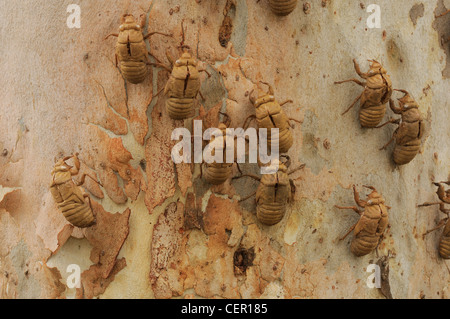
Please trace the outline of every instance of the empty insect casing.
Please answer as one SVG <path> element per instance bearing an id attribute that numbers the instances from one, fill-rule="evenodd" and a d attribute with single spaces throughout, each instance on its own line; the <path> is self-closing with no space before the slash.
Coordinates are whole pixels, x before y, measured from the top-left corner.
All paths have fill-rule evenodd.
<path id="1" fill-rule="evenodd" d="M 166 104 L 166 109 L 170 117 L 176 120 L 180 120 L 188 118 L 194 115 L 194 102 L 199 92 L 201 83 L 199 71 L 197 67 L 198 61 L 193 58 L 189 52 L 184 51 L 181 57 L 175 63 L 169 79 L 166 84 L 164 92 L 167 97 Z"/>
<path id="2" fill-rule="evenodd" d="M 374 250 L 378 245 L 381 238 L 388 224 L 388 207 L 384 204 L 385 202 L 384 198 L 371 186 L 372 193 L 368 195 L 368 201 L 363 201 L 359 199 L 359 195 L 354 185 L 353 186 L 355 201 L 359 207 L 365 208 L 362 212 L 356 207 L 346 207 L 336 206 L 337 208 L 344 209 L 352 209 L 360 215 L 360 219 L 358 221 L 342 239 L 344 239 L 353 229 L 354 235 L 350 248 L 351 252 L 356 256 L 363 256 L 368 254 Z"/>
<path id="3" fill-rule="evenodd" d="M 124 78 L 129 82 L 135 84 L 141 83 L 147 75 L 148 71 L 148 51 L 144 40 L 143 29 L 146 21 L 145 16 L 141 16 L 141 22 L 138 24 L 133 15 L 128 14 L 124 14 L 121 19 L 121 23 L 118 34 L 111 34 L 106 37 L 112 36 L 116 36 L 117 38 L 115 53 L 116 64 L 119 68 Z"/>
<path id="4" fill-rule="evenodd" d="M 256 193 L 257 213 L 257 217 L 260 222 L 266 225 L 274 225 L 280 222 L 285 215 L 287 204 L 291 195 L 291 187 L 289 178 L 287 173 L 287 169 L 284 164 L 280 164 L 277 172 L 273 174 L 266 174 L 262 176 L 261 180 Z"/>
<path id="5" fill-rule="evenodd" d="M 374 250 L 378 245 L 381 236 L 384 232 L 388 223 L 388 215 L 386 206 L 384 206 L 384 201 L 380 196 L 380 198 L 372 200 L 371 204 L 365 207 L 364 212 L 354 230 L 354 237 L 350 248 L 352 253 L 356 256 L 363 256 Z"/>
<path id="6" fill-rule="evenodd" d="M 417 103 L 412 98 L 407 91 L 401 91 L 405 93 L 404 97 L 399 99 L 400 107 L 395 107 L 394 102 L 390 99 L 390 107 L 394 113 L 401 115 L 401 121 L 392 138 L 383 148 L 384 149 L 395 139 L 395 146 L 393 154 L 394 162 L 398 165 L 404 165 L 412 161 L 419 151 L 421 146 L 421 142 L 424 132 L 424 123 Z M 398 120 L 392 120 L 386 123 L 398 123 Z"/>
<path id="7" fill-rule="evenodd" d="M 95 218 L 90 203 L 90 199 L 88 195 L 83 193 L 81 187 L 75 184 L 71 177 L 77 174 L 79 169 L 79 163 L 78 158 L 74 154 L 75 167 L 70 167 L 65 161 L 71 157 L 59 160 L 56 164 L 52 172 L 52 182 L 50 186 L 50 190 L 53 197 L 56 202 L 58 207 L 66 219 L 72 224 L 77 227 L 83 228 L 91 226 L 95 223 Z M 89 201 L 86 201 L 86 196 Z M 82 179 L 84 182 L 84 175 Z"/>
<path id="8" fill-rule="evenodd" d="M 382 120 L 386 112 L 386 103 L 390 100 L 392 93 L 392 83 L 389 76 L 383 66 L 378 62 L 374 60 L 370 60 L 370 70 L 366 73 L 361 72 L 358 63 L 354 59 L 354 66 L 356 71 L 360 77 L 366 80 L 365 83 L 355 79 L 346 80 L 337 82 L 334 84 L 339 84 L 347 82 L 354 82 L 364 87 L 364 90 L 343 114 L 349 111 L 359 100 L 360 102 L 359 118 L 361 126 L 365 128 L 375 128 Z"/>

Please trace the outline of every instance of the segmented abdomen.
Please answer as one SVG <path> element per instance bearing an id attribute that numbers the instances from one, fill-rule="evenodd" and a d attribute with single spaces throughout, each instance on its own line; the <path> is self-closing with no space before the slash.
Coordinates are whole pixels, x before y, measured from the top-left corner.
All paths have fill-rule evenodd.
<path id="1" fill-rule="evenodd" d="M 445 227 L 440 240 L 439 249 L 439 253 L 442 258 L 446 259 L 450 259 L 450 220 L 448 220 Z"/>
<path id="2" fill-rule="evenodd" d="M 293 138 L 292 133 L 290 129 L 279 130 L 279 138 L 278 142 L 279 148 L 279 154 L 286 153 L 287 153 L 293 144 Z M 269 134 L 268 139 L 268 151 L 270 151 L 272 146 L 272 142 L 275 137 L 276 139 L 276 136 L 272 136 L 270 133 L 270 128 L 268 131 Z"/>
<path id="3" fill-rule="evenodd" d="M 404 145 L 400 145 L 396 144 L 393 155 L 394 161 L 397 165 L 403 165 L 408 163 L 413 160 L 419 151 L 420 150 L 421 142 L 418 138 L 409 142 Z"/>
<path id="4" fill-rule="evenodd" d="M 123 75 L 126 80 L 131 83 L 136 84 L 141 83 L 145 78 L 147 74 L 148 70 L 147 66 L 144 62 L 128 61 L 122 61 L 124 62 L 120 62 L 120 68 Z"/>
<path id="5" fill-rule="evenodd" d="M 223 183 L 231 176 L 232 170 L 232 166 L 223 166 L 223 164 L 219 164 L 217 165 L 205 165 L 204 168 L 204 177 L 207 182 L 214 185 L 219 185 Z"/>
<path id="6" fill-rule="evenodd" d="M 83 228 L 91 226 L 94 222 L 95 218 L 90 207 L 86 202 L 80 203 L 74 200 L 69 200 L 58 204 L 58 206 L 61 210 L 65 218 L 72 224 L 77 227 Z"/>
<path id="7" fill-rule="evenodd" d="M 77 227 L 83 228 L 88 227 L 94 224 L 95 218 L 93 213 L 89 205 L 85 202 L 83 197 L 79 195 L 82 194 L 77 190 L 80 194 L 76 194 L 72 191 L 76 186 L 70 181 L 63 184 L 51 186 L 51 192 L 59 208 L 66 219 L 73 225 Z"/>
<path id="8" fill-rule="evenodd" d="M 168 98 L 166 101 L 166 109 L 169 115 L 172 119 L 178 120 L 182 120 L 190 117 L 194 115 L 194 99 L 192 98 L 186 98 L 182 99 L 178 98 Z"/>
<path id="9" fill-rule="evenodd" d="M 364 231 L 362 231 L 359 235 L 352 240 L 350 249 L 352 253 L 356 256 L 363 256 L 368 254 L 376 248 L 378 244 L 379 240 L 379 236 L 375 235 L 371 235 Z"/>
<path id="10" fill-rule="evenodd" d="M 360 109 L 359 118 L 360 116 L 360 123 L 362 127 L 371 128 L 373 128 L 380 124 L 385 115 L 386 109 L 386 104 L 383 104 L 378 106 L 374 106 L 364 107 Z"/>
<path id="11" fill-rule="evenodd" d="M 283 16 L 287 15 L 292 12 L 295 8 L 297 4 L 297 0 L 269 0 L 269 4 L 271 9 L 275 14 Z"/>
<path id="12" fill-rule="evenodd" d="M 450 259 L 450 237 L 442 236 L 440 241 L 439 248 L 439 252 L 441 257 L 445 259 Z"/>
<path id="13" fill-rule="evenodd" d="M 286 205 L 281 203 L 262 203 L 258 205 L 257 206 L 257 217 L 260 222 L 266 225 L 273 225 L 279 223 L 283 218 L 285 214 L 286 209 Z"/>

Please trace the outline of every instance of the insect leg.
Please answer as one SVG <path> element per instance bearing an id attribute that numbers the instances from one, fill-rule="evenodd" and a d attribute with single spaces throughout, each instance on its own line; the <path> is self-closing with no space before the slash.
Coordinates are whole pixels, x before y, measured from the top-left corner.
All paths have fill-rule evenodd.
<path id="1" fill-rule="evenodd" d="M 399 107 L 395 107 L 395 104 L 393 100 L 391 98 L 389 101 L 389 105 L 392 111 L 396 114 L 400 114 L 402 113 L 402 109 Z"/>
<path id="2" fill-rule="evenodd" d="M 118 37 L 119 35 L 117 33 L 114 33 L 107 35 L 104 40 L 108 39 L 110 36 Z"/>
<path id="3" fill-rule="evenodd" d="M 284 102 L 279 105 L 282 106 L 289 103 L 293 103 L 293 100 L 288 100 Z"/>
<path id="4" fill-rule="evenodd" d="M 211 76 L 211 74 L 205 69 L 201 69 L 197 71 L 200 72 L 205 72 L 208 76 L 209 79 Z"/>
<path id="5" fill-rule="evenodd" d="M 381 148 L 378 150 L 385 150 L 387 147 L 389 145 L 393 142 L 396 136 L 395 137 L 395 133 L 392 138 L 389 140 L 387 144 L 386 144 Z"/>
<path id="6" fill-rule="evenodd" d="M 198 93 L 202 99 L 204 102 L 205 100 L 205 99 L 203 95 L 199 89 Z"/>
<path id="7" fill-rule="evenodd" d="M 434 205 L 438 205 L 442 204 L 441 202 L 431 203 L 428 202 L 421 204 L 416 207 L 425 207 Z"/>
<path id="8" fill-rule="evenodd" d="M 353 59 L 354 66 L 355 70 L 359 76 L 365 79 L 368 77 L 367 73 L 365 73 L 361 72 L 360 67 L 356 60 L 357 59 Z"/>
<path id="9" fill-rule="evenodd" d="M 427 232 L 423 234 L 423 238 L 424 237 L 430 233 L 431 233 L 446 225 L 446 223 L 448 219 L 449 218 L 445 218 L 441 220 L 436 227 L 432 229 L 427 231 Z"/>
<path id="10" fill-rule="evenodd" d="M 400 123 L 400 119 L 390 119 L 389 121 L 385 122 L 386 123 L 380 125 L 374 128 L 381 128 L 387 125 L 388 124 L 398 124 Z"/>
<path id="11" fill-rule="evenodd" d="M 162 64 L 160 60 L 155 56 L 151 53 L 149 52 L 147 52 L 149 56 L 153 57 L 157 63 Z M 150 62 L 147 62 L 148 65 Z"/>
<path id="12" fill-rule="evenodd" d="M 361 95 L 356 98 L 354 102 L 350 105 L 346 111 L 341 114 L 342 115 L 346 114 L 353 106 L 354 108 L 354 106 L 361 98 L 363 94 L 362 92 Z"/>
<path id="13" fill-rule="evenodd" d="M 260 81 L 260 83 L 267 85 L 269 89 L 268 93 L 271 95 L 274 95 L 274 90 L 272 86 L 267 82 Z"/>
<path id="14" fill-rule="evenodd" d="M 249 116 L 248 116 L 244 122 L 243 126 L 244 130 L 248 128 L 249 127 L 245 125 L 247 125 L 247 120 L 254 118 L 256 118 L 256 115 L 251 115 Z"/>
<path id="15" fill-rule="evenodd" d="M 298 122 L 296 123 L 302 124 L 302 122 L 298 120 L 293 118 L 289 118 L 290 121 Z"/>
<path id="16" fill-rule="evenodd" d="M 153 96 L 153 98 L 158 96 L 165 88 L 165 87 L 161 88 L 157 93 L 157 94 Z"/>
<path id="17" fill-rule="evenodd" d="M 354 197 L 354 199 L 358 206 L 365 208 L 364 207 L 366 206 L 367 202 L 362 200 L 360 200 L 358 191 L 356 189 L 355 185 L 353 185 Z"/>
<path id="18" fill-rule="evenodd" d="M 150 33 L 145 36 L 144 35 L 144 40 L 148 39 L 150 37 L 155 34 L 163 35 L 164 36 L 171 37 L 174 35 L 170 34 L 167 34 L 159 32 L 152 32 Z"/>
<path id="19" fill-rule="evenodd" d="M 141 30 L 143 30 L 146 24 L 146 20 L 147 18 L 145 14 L 141 14 L 140 17 L 140 24 Z"/>
<path id="20" fill-rule="evenodd" d="M 163 64 L 158 62 L 159 63 L 146 63 L 149 65 L 153 66 L 160 67 L 166 70 L 170 73 L 173 71 L 170 68 Z M 147 54 L 151 55 L 150 53 Z"/>
<path id="21" fill-rule="evenodd" d="M 445 12 L 439 15 L 435 15 L 435 18 L 438 18 L 444 16 L 449 13 L 450 13 L 450 9 Z"/>
<path id="22" fill-rule="evenodd" d="M 302 169 L 307 165 L 305 164 L 301 164 L 300 166 L 294 169 L 290 172 L 287 174 L 290 175 Z"/>
<path id="23" fill-rule="evenodd" d="M 356 222 L 343 237 L 339 238 L 340 241 L 344 240 L 355 228 L 357 224 Z"/>
<path id="24" fill-rule="evenodd" d="M 364 87 L 367 84 L 363 82 L 362 82 L 359 80 L 355 78 L 350 79 L 341 81 L 337 81 L 333 83 L 336 84 L 340 84 L 350 82 L 354 82 L 358 84 L 359 85 Z"/>
<path id="25" fill-rule="evenodd" d="M 256 194 L 256 192 L 253 193 L 244 198 L 239 200 L 239 202 L 242 202 L 250 198 Z"/>
<path id="26" fill-rule="evenodd" d="M 67 156 L 63 158 L 63 160 L 64 162 L 74 157 L 74 155 L 69 155 L 71 156 Z"/>
<path id="27" fill-rule="evenodd" d="M 351 209 L 353 210 L 360 215 L 362 215 L 363 211 L 362 213 L 356 206 L 341 206 L 335 205 L 336 208 L 341 209 Z"/>
<path id="28" fill-rule="evenodd" d="M 93 177 L 87 174 L 83 174 L 80 180 L 76 185 L 79 186 L 83 185 L 85 182 L 85 178 L 87 177 L 91 178 L 94 182 L 103 187 L 103 184 Z"/>
<path id="29" fill-rule="evenodd" d="M 170 53 L 168 49 L 166 49 L 166 56 L 172 68 L 173 68 L 174 62 L 175 64 L 175 59 L 173 57 Z"/>

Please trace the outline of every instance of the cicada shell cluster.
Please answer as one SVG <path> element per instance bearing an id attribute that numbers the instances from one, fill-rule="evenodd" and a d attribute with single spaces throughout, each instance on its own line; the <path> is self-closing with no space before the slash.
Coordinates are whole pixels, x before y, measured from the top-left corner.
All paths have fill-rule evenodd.
<path id="1" fill-rule="evenodd" d="M 73 225 L 77 227 L 84 228 L 91 226 L 95 223 L 95 219 L 90 202 L 89 195 L 83 193 L 82 189 L 79 185 L 83 184 L 86 175 L 83 175 L 81 182 L 76 185 L 71 176 L 78 175 L 80 164 L 77 154 L 69 157 L 64 158 L 57 161 L 52 172 L 52 182 L 50 186 L 50 190 L 53 197 L 56 202 L 58 207 L 66 219 Z M 70 166 L 65 162 L 71 158 L 72 158 L 76 166 Z"/>
<path id="2" fill-rule="evenodd" d="M 141 21 L 139 24 L 133 15 L 129 14 L 126 14 L 122 16 L 118 34 L 110 34 L 107 38 L 110 36 L 117 36 L 116 53 L 116 66 L 119 66 L 123 76 L 128 82 L 135 84 L 141 83 L 147 75 L 148 71 L 148 53 L 143 32 L 146 21 L 145 16 L 141 16 Z"/>
<path id="3" fill-rule="evenodd" d="M 448 182 L 434 183 L 438 187 L 437 194 L 440 201 L 432 203 L 425 203 L 418 206 L 423 207 L 435 205 L 439 205 L 439 210 L 443 213 L 447 215 L 447 217 L 441 220 L 437 227 L 426 232 L 424 236 L 442 227 L 444 227 L 439 243 L 439 255 L 444 259 L 450 259 L 450 209 L 446 208 L 445 209 L 445 205 L 450 205 L 450 189 L 445 190 L 444 184 L 450 185 L 450 181 L 446 181 Z"/>
<path id="4" fill-rule="evenodd" d="M 353 230 L 354 234 L 354 237 L 351 243 L 350 251 L 356 256 L 363 256 L 368 254 L 374 250 L 378 245 L 382 236 L 383 235 L 388 224 L 388 206 L 386 206 L 384 198 L 371 186 L 364 186 L 373 190 L 369 195 L 366 201 L 360 199 L 355 186 L 353 186 L 354 193 L 354 197 L 356 204 L 365 210 L 361 211 L 357 206 L 344 207 L 340 206 L 334 206 L 340 209 L 351 209 L 360 215 L 359 221 L 351 227 L 349 231 L 341 240 L 345 239 Z"/>
<path id="5" fill-rule="evenodd" d="M 269 5 L 272 11 L 277 15 L 281 16 L 285 16 L 289 14 L 296 8 L 298 0 L 269 0 Z"/>
<path id="6" fill-rule="evenodd" d="M 293 137 L 289 119 L 284 112 L 281 106 L 290 101 L 280 104 L 276 100 L 274 96 L 274 91 L 272 86 L 268 85 L 270 90 L 266 93 L 259 96 L 255 96 L 255 91 L 252 91 L 249 97 L 255 108 L 256 120 L 259 128 L 263 128 L 267 129 L 267 141 L 268 149 L 271 149 L 274 143 L 279 145 L 279 153 L 287 153 L 293 144 Z M 272 135 L 271 130 L 272 128 L 278 128 L 278 135 Z"/>
<path id="7" fill-rule="evenodd" d="M 400 119 L 396 120 L 391 120 L 380 126 L 381 127 L 389 123 L 394 123 L 399 124 L 399 126 L 394 133 L 392 139 L 381 149 L 385 149 L 391 142 L 395 140 L 395 146 L 393 154 L 393 160 L 398 165 L 403 165 L 411 162 L 419 151 L 421 146 L 421 140 L 424 133 L 424 123 L 418 105 L 408 92 L 403 90 L 398 90 L 406 94 L 401 98 L 399 100 L 399 107 L 395 107 L 394 101 L 391 99 L 389 104 L 392 111 L 396 114 L 401 114 L 401 123 Z"/>
<path id="8" fill-rule="evenodd" d="M 392 83 L 389 76 L 383 66 L 378 62 L 374 60 L 370 60 L 370 70 L 366 73 L 361 72 L 359 65 L 355 60 L 353 60 L 355 69 L 358 75 L 362 78 L 366 80 L 366 82 L 362 82 L 357 79 L 352 79 L 336 82 L 334 84 L 339 84 L 347 82 L 354 82 L 365 88 L 363 91 L 343 114 L 347 113 L 359 100 L 360 102 L 360 106 L 359 115 L 360 123 L 363 128 L 374 128 L 380 124 L 386 113 L 386 103 L 390 100 L 392 93 Z"/>
<path id="9" fill-rule="evenodd" d="M 218 185 L 222 184 L 227 180 L 232 177 L 233 167 L 233 163 L 227 163 L 226 158 L 226 151 L 227 147 L 226 140 L 226 133 L 227 125 L 224 123 L 220 123 L 218 128 L 222 133 L 222 140 L 217 139 L 213 136 L 210 143 L 215 145 L 212 151 L 212 155 L 214 156 L 216 151 L 220 150 L 223 155 L 222 163 L 213 162 L 209 163 L 204 162 L 202 166 L 202 175 L 207 182 L 214 185 Z"/>

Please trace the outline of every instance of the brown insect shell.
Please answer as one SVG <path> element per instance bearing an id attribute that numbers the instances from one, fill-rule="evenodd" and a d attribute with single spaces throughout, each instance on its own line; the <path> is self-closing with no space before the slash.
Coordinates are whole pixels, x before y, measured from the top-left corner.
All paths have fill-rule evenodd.
<path id="1" fill-rule="evenodd" d="M 266 225 L 273 225 L 279 223 L 285 215 L 286 206 L 291 195 L 291 188 L 286 166 L 280 163 L 278 171 L 274 174 L 268 174 L 262 175 L 262 177 L 256 193 L 257 213 L 257 217 L 260 222 Z"/>
<path id="2" fill-rule="evenodd" d="M 374 250 L 378 245 L 380 237 L 384 232 L 388 224 L 388 216 L 387 207 L 384 205 L 385 201 L 375 190 L 368 196 L 368 200 L 363 213 L 354 230 L 354 236 L 350 248 L 352 253 L 357 256 L 363 256 Z"/>
<path id="3" fill-rule="evenodd" d="M 148 72 L 147 61 L 147 48 L 144 39 L 143 31 L 132 15 L 127 15 L 123 24 L 120 26 L 118 38 L 116 46 L 116 55 L 117 55 L 122 73 L 126 80 L 134 84 L 142 82 L 145 78 Z"/>
<path id="4" fill-rule="evenodd" d="M 223 155 L 223 163 L 215 163 L 217 162 L 209 163 L 203 163 L 204 167 L 204 177 L 207 182 L 214 185 L 219 185 L 225 182 L 229 178 L 231 177 L 232 173 L 233 163 L 226 163 L 226 131 L 227 127 L 224 123 L 220 123 L 218 129 L 222 130 L 223 140 L 223 145 L 215 145 L 215 147 L 212 151 L 213 156 L 216 149 L 222 149 Z M 210 143 L 215 143 L 215 138 L 213 135 Z M 234 153 L 236 157 L 236 149 Z"/>
<path id="5" fill-rule="evenodd" d="M 403 98 L 399 99 L 400 106 L 402 110 L 402 121 L 396 133 L 396 146 L 394 150 L 394 162 L 399 165 L 403 165 L 409 163 L 416 155 L 419 152 L 421 144 L 421 140 L 424 130 L 424 126 L 420 112 L 418 108 L 418 104 L 407 94 Z"/>
<path id="6" fill-rule="evenodd" d="M 185 119 L 193 115 L 194 109 L 194 100 L 199 92 L 201 83 L 200 80 L 200 75 L 197 66 L 197 60 L 193 58 L 188 52 L 184 52 L 180 58 L 176 61 L 169 79 L 165 87 L 164 93 L 168 96 L 168 100 L 166 102 L 167 111 L 172 119 Z"/>
<path id="7" fill-rule="evenodd" d="M 293 136 L 289 124 L 289 120 L 280 105 L 270 93 L 257 98 L 254 102 L 256 117 L 259 128 L 267 128 L 268 150 L 271 148 L 272 142 L 276 136 L 272 136 L 271 132 L 271 128 L 279 128 L 279 153 L 287 153 L 293 144 Z"/>
<path id="8" fill-rule="evenodd" d="M 290 14 L 295 8 L 298 0 L 269 0 L 269 5 L 271 9 L 274 13 L 278 15 L 283 16 Z"/>
<path id="9" fill-rule="evenodd" d="M 374 61 L 371 65 L 366 78 L 366 86 L 362 94 L 360 102 L 361 107 L 359 112 L 360 122 L 362 127 L 371 128 L 376 127 L 382 120 L 386 112 L 386 104 L 392 95 L 392 83 L 385 69 L 379 63 Z"/>
<path id="10" fill-rule="evenodd" d="M 61 159 L 56 163 L 52 173 L 52 181 L 50 188 L 51 193 L 59 208 L 66 219 L 75 226 L 82 228 L 91 226 L 95 222 L 95 218 L 89 205 L 85 200 L 80 187 L 73 182 L 69 167 Z"/>
<path id="11" fill-rule="evenodd" d="M 399 128 L 399 133 L 402 137 L 402 139 L 397 140 L 397 144 L 403 144 L 411 140 L 416 139 L 420 136 L 421 132 L 422 125 L 422 117 L 417 104 L 413 99 L 408 96 L 400 99 L 400 105 L 403 110 L 402 113 L 402 122 Z"/>

